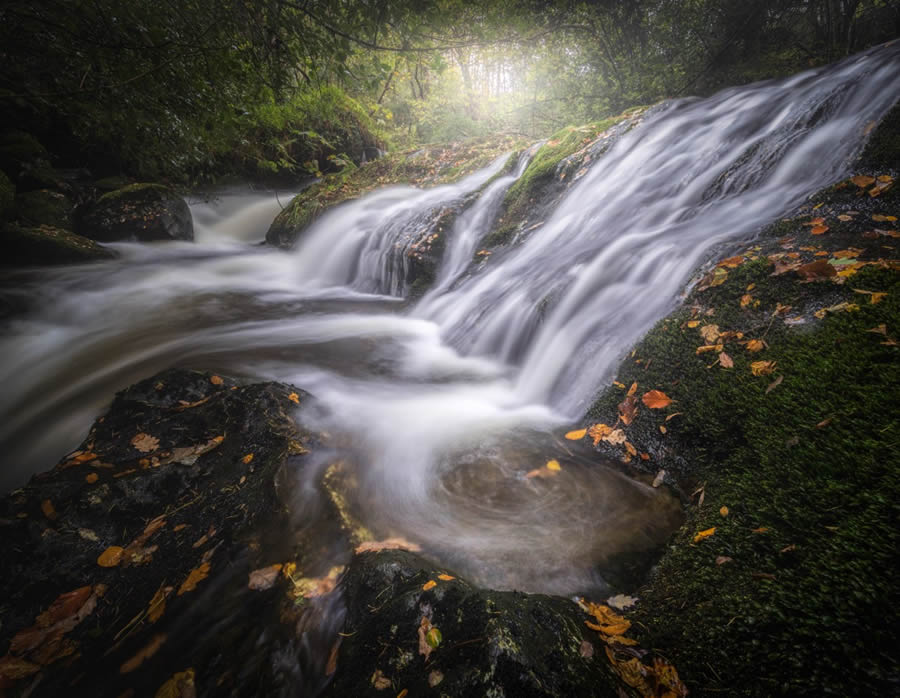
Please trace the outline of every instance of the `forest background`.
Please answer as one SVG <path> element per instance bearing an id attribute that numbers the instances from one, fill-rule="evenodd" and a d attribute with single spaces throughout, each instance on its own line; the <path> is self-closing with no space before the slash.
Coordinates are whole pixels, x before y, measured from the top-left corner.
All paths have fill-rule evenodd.
<path id="1" fill-rule="evenodd" d="M 708 94 L 723 87 L 786 75 L 835 60 L 900 33 L 900 0 L 612 0 L 539 2 L 535 0 L 261 0 L 76 0 L 11 1 L 0 10 L 0 114 L 7 132 L 19 128 L 46 145 L 61 165 L 88 166 L 98 174 L 122 175 L 192 185 L 232 176 L 284 182 L 352 166 L 387 150 L 507 132 L 544 138 L 563 125 L 584 123 L 665 98 Z"/>

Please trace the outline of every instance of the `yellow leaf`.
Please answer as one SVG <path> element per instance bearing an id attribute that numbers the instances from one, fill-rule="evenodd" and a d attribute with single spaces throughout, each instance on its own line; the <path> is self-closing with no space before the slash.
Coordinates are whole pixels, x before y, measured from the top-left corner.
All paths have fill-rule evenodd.
<path id="1" fill-rule="evenodd" d="M 628 391 L 627 396 L 632 396 L 636 393 L 638 385 L 637 382 L 633 382 L 631 386 Z"/>
<path id="2" fill-rule="evenodd" d="M 212 384 L 217 385 L 221 385 L 225 382 L 224 381 L 221 377 L 217 375 L 212 375 L 209 380 Z"/>
<path id="3" fill-rule="evenodd" d="M 614 430 L 607 425 L 602 423 L 592 425 L 588 430 L 588 433 L 591 437 L 595 446 Z"/>
<path id="4" fill-rule="evenodd" d="M 194 590 L 199 582 L 207 578 L 210 570 L 210 564 L 205 562 L 191 571 L 178 590 L 177 595 L 181 595 Z"/>
<path id="5" fill-rule="evenodd" d="M 654 409 L 661 409 L 666 407 L 672 403 L 672 400 L 664 392 L 657 390 L 651 390 L 644 394 L 641 401 L 649 408 Z"/>
<path id="6" fill-rule="evenodd" d="M 561 470 L 561 466 L 557 460 L 554 459 L 547 462 L 546 466 L 549 470 L 556 471 Z"/>
<path id="7" fill-rule="evenodd" d="M 871 294 L 870 299 L 870 304 L 878 304 L 882 299 L 888 295 L 886 292 L 877 292 Z"/>
<path id="8" fill-rule="evenodd" d="M 621 389 L 625 389 L 626 386 L 622 383 L 618 381 L 613 381 L 613 385 Z"/>
<path id="9" fill-rule="evenodd" d="M 741 297 L 740 302 L 740 308 L 745 308 L 754 300 L 750 294 L 746 294 Z"/>
<path id="10" fill-rule="evenodd" d="M 254 453 L 250 453 L 245 455 L 242 459 L 243 464 L 248 464 L 252 461 L 254 457 Z"/>
<path id="11" fill-rule="evenodd" d="M 756 353 L 756 352 L 761 351 L 766 348 L 766 343 L 761 339 L 751 339 L 746 345 L 748 351 Z"/>
<path id="12" fill-rule="evenodd" d="M 699 532 L 694 536 L 693 541 L 695 543 L 699 542 L 715 534 L 716 528 L 717 527 L 713 527 Z"/>
<path id="13" fill-rule="evenodd" d="M 580 429 L 578 430 L 571 431 L 565 434 L 565 438 L 569 440 L 579 440 L 583 438 L 587 433 L 587 429 Z"/>
<path id="14" fill-rule="evenodd" d="M 297 404 L 299 404 L 299 395 L 295 392 L 293 392 L 289 394 L 288 399 L 293 402 Z"/>
<path id="15" fill-rule="evenodd" d="M 109 546 L 97 559 L 97 564 L 102 567 L 114 567 L 120 564 L 124 552 L 124 548 L 117 546 Z"/>
<path id="16" fill-rule="evenodd" d="M 195 673 L 194 668 L 190 668 L 182 672 L 177 672 L 160 687 L 155 695 L 155 698 L 185 698 L 189 696 L 197 695 L 194 683 Z"/>
<path id="17" fill-rule="evenodd" d="M 699 326 L 700 322 L 701 321 L 695 320 L 690 320 L 692 321 L 688 321 L 687 326 L 690 328 L 695 328 Z"/>
<path id="18" fill-rule="evenodd" d="M 754 376 L 763 376 L 773 373 L 777 362 L 773 361 L 757 361 L 751 363 L 751 371 Z"/>
<path id="19" fill-rule="evenodd" d="M 164 613 L 166 606 L 166 596 L 167 596 L 165 588 L 160 587 L 154 595 L 149 604 L 147 614 L 151 623 L 155 623 Z"/>
<path id="20" fill-rule="evenodd" d="M 438 575 L 438 580 L 439 579 L 443 581 L 450 581 L 455 579 L 455 577 L 444 573 L 445 574 L 442 574 Z"/>
<path id="21" fill-rule="evenodd" d="M 719 345 L 715 344 L 711 345 L 706 345 L 697 347 L 696 352 L 697 355 L 713 351 L 720 351 Z"/>
<path id="22" fill-rule="evenodd" d="M 629 442 L 625 441 L 624 445 L 627 451 L 630 455 L 635 456 L 637 455 L 637 451 L 635 447 Z"/>
<path id="23" fill-rule="evenodd" d="M 727 517 L 729 513 L 729 510 L 727 506 L 722 506 L 720 509 L 720 515 L 724 517 Z"/>
<path id="24" fill-rule="evenodd" d="M 437 586 L 437 582 L 433 580 L 429 580 L 422 587 L 423 591 L 427 591 Z"/>

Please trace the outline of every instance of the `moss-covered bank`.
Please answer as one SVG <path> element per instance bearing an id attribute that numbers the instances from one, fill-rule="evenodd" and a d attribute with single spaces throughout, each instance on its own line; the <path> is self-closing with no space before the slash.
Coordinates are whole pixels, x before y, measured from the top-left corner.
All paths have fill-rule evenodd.
<path id="1" fill-rule="evenodd" d="M 893 179 L 900 164 L 897 130 L 899 109 L 895 108 L 871 140 L 854 173 L 864 177 L 845 181 L 816 196 L 791 219 L 769 227 L 750 250 L 719 263 L 693 289 L 682 308 L 659 323 L 621 364 L 616 380 L 625 387 L 638 383 L 636 396 L 660 389 L 675 402 L 659 410 L 643 406 L 626 431 L 637 449 L 651 458 L 630 463 L 678 486 L 689 503 L 687 521 L 673 539 L 648 584 L 637 593 L 641 601 L 633 616 L 643 646 L 653 647 L 671 660 L 694 695 L 886 695 L 895 691 L 900 675 L 896 652 L 900 637 L 895 615 L 900 597 L 895 558 L 900 540 L 900 492 L 897 397 L 900 386 L 900 280 L 895 246 L 900 212 Z M 627 388 L 612 386 L 593 405 L 588 422 L 614 423 Z"/>

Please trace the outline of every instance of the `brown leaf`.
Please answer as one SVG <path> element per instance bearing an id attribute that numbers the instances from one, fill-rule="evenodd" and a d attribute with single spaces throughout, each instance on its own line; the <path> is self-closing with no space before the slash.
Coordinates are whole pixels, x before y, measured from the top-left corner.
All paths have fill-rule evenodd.
<path id="1" fill-rule="evenodd" d="M 210 570 L 210 563 L 204 561 L 202 564 L 192 570 L 179 588 L 177 594 L 179 596 L 183 594 L 194 590 L 199 582 L 207 578 Z"/>
<path id="2" fill-rule="evenodd" d="M 754 529 L 750 532 L 757 534 L 763 534 L 768 532 L 769 528 L 767 527 L 761 527 Z"/>
<path id="3" fill-rule="evenodd" d="M 167 636 L 164 634 L 157 634 L 137 653 L 133 657 L 122 664 L 120 668 L 120 673 L 124 674 L 132 672 L 142 665 L 145 661 L 155 655 L 165 641 Z"/>
<path id="4" fill-rule="evenodd" d="M 627 396 L 632 396 L 636 393 L 638 386 L 637 382 L 633 382 L 629 389 L 627 393 Z"/>
<path id="5" fill-rule="evenodd" d="M 666 407 L 672 403 L 672 400 L 664 392 L 657 390 L 651 390 L 644 394 L 641 401 L 649 408 L 654 409 L 661 409 Z"/>
<path id="6" fill-rule="evenodd" d="M 875 183 L 876 179 L 873 177 L 865 175 L 857 175 L 849 179 L 858 187 L 864 189 L 870 186 Z"/>
<path id="7" fill-rule="evenodd" d="M 177 672 L 160 687 L 155 695 L 155 698 L 196 698 L 195 676 L 195 672 L 193 668 L 189 668 L 182 672 Z"/>
<path id="8" fill-rule="evenodd" d="M 715 324 L 708 324 L 701 327 L 699 331 L 701 335 L 708 344 L 714 344 L 720 335 L 719 326 Z"/>
<path id="9" fill-rule="evenodd" d="M 618 406 L 619 418 L 626 426 L 630 425 L 637 413 L 637 400 L 635 396 L 630 393 Z"/>
<path id="10" fill-rule="evenodd" d="M 371 678 L 370 682 L 376 690 L 383 690 L 391 686 L 391 680 L 384 675 L 380 669 L 376 669 Z"/>
<path id="11" fill-rule="evenodd" d="M 224 381 L 220 376 L 216 375 L 212 375 L 209 380 L 214 385 L 221 385 L 225 382 Z"/>
<path id="12" fill-rule="evenodd" d="M 133 437 L 130 443 L 134 448 L 143 453 L 149 453 L 158 449 L 159 445 L 159 440 L 157 438 L 145 433 L 139 433 Z"/>
<path id="13" fill-rule="evenodd" d="M 728 563 L 734 560 L 733 559 L 733 558 L 726 556 L 717 556 L 715 561 L 716 565 L 720 565 Z"/>
<path id="14" fill-rule="evenodd" d="M 753 339 L 746 342 L 745 348 L 749 351 L 753 353 L 760 351 L 766 347 L 767 345 L 764 340 L 757 339 Z"/>
<path id="15" fill-rule="evenodd" d="M 173 587 L 165 587 L 161 586 L 155 593 L 148 606 L 147 616 L 151 623 L 155 623 L 164 614 L 166 606 L 166 599 Z"/>
<path id="16" fill-rule="evenodd" d="M 637 456 L 637 451 L 635 447 L 629 442 L 625 440 L 624 445 L 625 447 L 627 452 L 632 456 Z"/>
<path id="17" fill-rule="evenodd" d="M 57 516 L 57 513 L 50 499 L 44 499 L 41 503 L 41 509 L 46 518 L 50 520 L 56 520 Z"/>
<path id="18" fill-rule="evenodd" d="M 740 308 L 746 308 L 753 301 L 753 297 L 749 294 L 746 294 L 741 297 L 740 302 Z"/>
<path id="19" fill-rule="evenodd" d="M 13 681 L 28 677 L 40 671 L 41 667 L 40 665 L 29 661 L 23 658 L 14 656 L 8 654 L 0 659 L 0 678 L 4 678 Z M 3 683 L 0 681 L 0 691 L 4 688 Z"/>
<path id="20" fill-rule="evenodd" d="M 122 559 L 124 551 L 124 548 L 117 546 L 109 546 L 97 559 L 97 564 L 102 567 L 114 567 L 119 565 Z"/>
<path id="21" fill-rule="evenodd" d="M 624 432 L 620 429 L 616 429 L 607 434 L 603 439 L 603 441 L 615 445 L 619 445 L 623 444 L 626 440 L 626 436 Z"/>
<path id="22" fill-rule="evenodd" d="M 824 260 L 818 260 L 802 265 L 796 268 L 797 273 L 805 279 L 811 281 L 836 276 L 837 272 L 833 265 Z"/>
<path id="23" fill-rule="evenodd" d="M 728 369 L 733 368 L 734 364 L 732 359 L 727 353 L 721 352 L 718 358 L 720 365 L 724 368 Z"/>
<path id="24" fill-rule="evenodd" d="M 85 480 L 88 484 L 92 484 L 97 482 L 99 478 L 98 474 L 96 473 L 88 473 L 90 474 L 86 475 Z"/>
<path id="25" fill-rule="evenodd" d="M 266 590 L 272 587 L 277 579 L 283 566 L 282 564 L 274 564 L 269 566 L 252 571 L 249 575 L 248 586 L 249 589 L 259 591 Z"/>

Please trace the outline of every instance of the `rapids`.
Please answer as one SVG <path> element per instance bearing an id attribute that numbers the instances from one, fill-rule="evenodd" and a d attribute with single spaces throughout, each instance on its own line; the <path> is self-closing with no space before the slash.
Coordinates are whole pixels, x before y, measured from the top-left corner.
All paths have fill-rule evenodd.
<path id="1" fill-rule="evenodd" d="M 900 93 L 900 44 L 879 48 L 791 78 L 726 90 L 710 98 L 678 100 L 654 109 L 576 182 L 542 225 L 476 269 L 469 263 L 480 241 L 492 228 L 504 194 L 529 163 L 525 154 L 512 174 L 496 177 L 506 157 L 458 183 L 427 190 L 392 186 L 340 206 L 318 219 L 290 254 L 257 245 L 280 205 L 274 196 L 223 195 L 217 204 L 195 203 L 196 243 L 115 244 L 120 257 L 110 262 L 15 273 L 3 287 L 7 303 L 28 309 L 6 321 L 0 345 L 2 488 L 13 488 L 75 447 L 116 390 L 174 364 L 251 378 L 293 382 L 319 398 L 300 418 L 332 434 L 334 447 L 298 474 L 300 506 L 323 496 L 317 483 L 327 465 L 341 459 L 354 474 L 354 514 L 378 536 L 402 535 L 461 572 L 491 587 L 569 593 L 602 584 L 603 561 L 658 546 L 678 520 L 677 503 L 663 492 L 569 451 L 551 433 L 579 418 L 632 343 L 675 306 L 690 276 L 714 252 L 722 255 L 846 172 L 870 125 L 889 109 Z M 467 207 L 452 229 L 434 286 L 419 302 L 406 299 L 408 240 L 433 222 L 436 209 L 463 201 Z M 554 479 L 526 478 L 550 458 L 559 458 L 564 470 Z"/>

